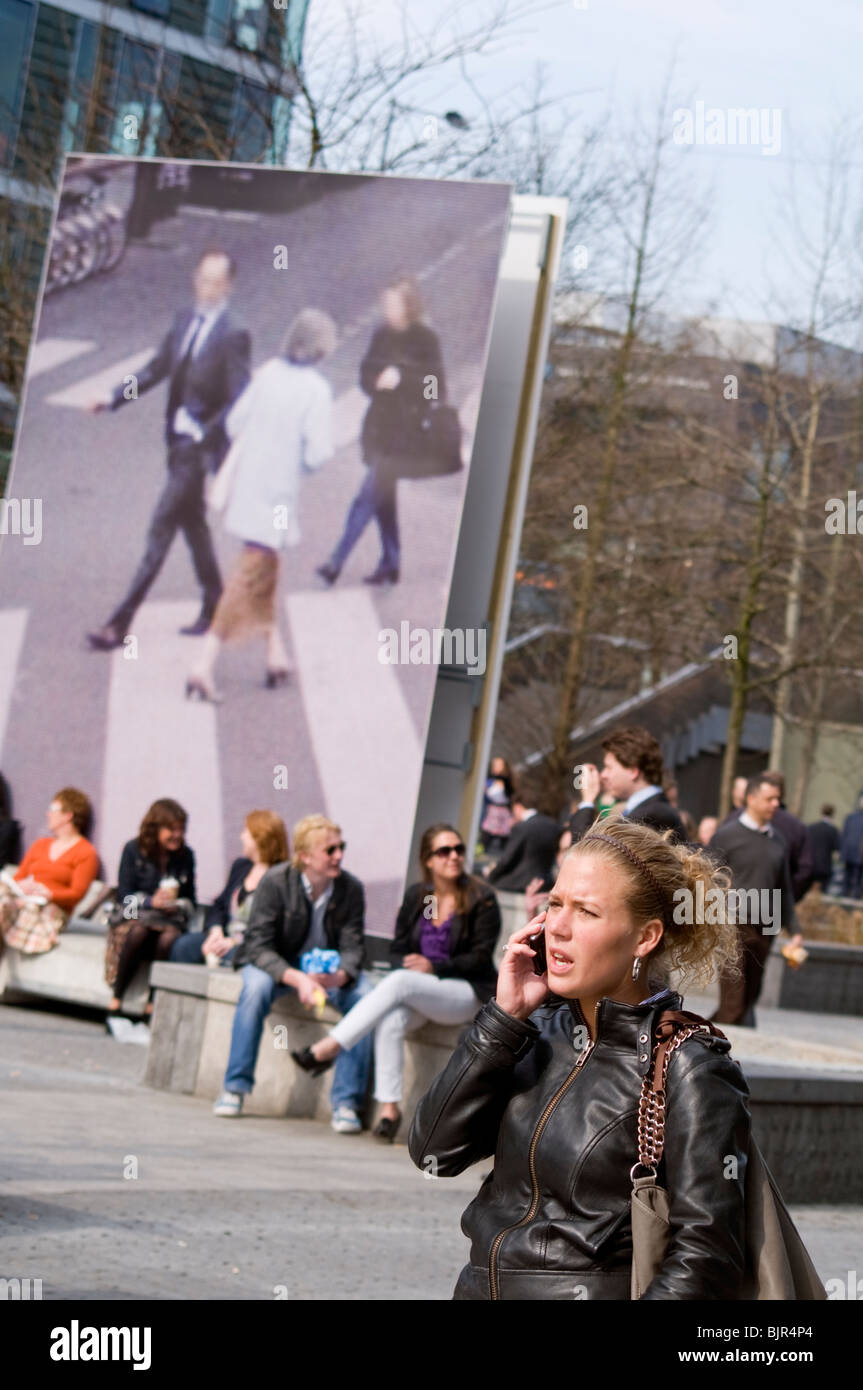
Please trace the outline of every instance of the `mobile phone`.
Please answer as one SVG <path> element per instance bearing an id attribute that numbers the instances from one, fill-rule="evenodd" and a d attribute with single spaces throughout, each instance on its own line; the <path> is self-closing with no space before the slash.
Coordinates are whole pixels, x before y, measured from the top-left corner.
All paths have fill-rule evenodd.
<path id="1" fill-rule="evenodd" d="M 528 939 L 528 944 L 536 953 L 533 963 L 534 973 L 540 976 L 546 972 L 547 968 L 547 962 L 545 932 L 544 925 L 540 930 L 538 934 Z"/>

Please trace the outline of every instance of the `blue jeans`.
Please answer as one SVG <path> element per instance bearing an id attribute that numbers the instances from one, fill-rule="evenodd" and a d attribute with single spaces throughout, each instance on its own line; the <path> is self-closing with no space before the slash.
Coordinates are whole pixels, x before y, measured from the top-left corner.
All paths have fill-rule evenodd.
<path id="1" fill-rule="evenodd" d="M 207 931 L 184 932 L 175 942 L 171 950 L 169 959 L 171 963 L 204 964 L 203 945 L 208 933 Z M 236 947 L 232 947 L 221 959 L 220 965 L 226 966 L 231 964 Z"/>
<path id="2" fill-rule="evenodd" d="M 399 569 L 400 551 L 397 512 L 397 477 L 393 474 L 391 461 L 379 457 L 368 466 L 366 476 L 349 509 L 343 533 L 328 562 L 339 571 L 368 524 L 374 517 L 377 521 L 381 536 L 382 553 L 380 563 L 382 568 Z"/>
<path id="3" fill-rule="evenodd" d="M 229 1057 L 224 1082 L 224 1089 L 231 1092 L 248 1094 L 253 1090 L 255 1068 L 264 1022 L 275 999 L 287 993 L 296 993 L 290 986 L 276 985 L 271 976 L 256 966 L 249 964 L 242 968 L 242 990 L 235 1012 Z M 348 1051 L 341 1052 L 335 1065 L 330 1100 L 333 1111 L 341 1104 L 361 1112 L 365 1105 L 374 1047 L 373 1035 L 369 1034 Z M 326 991 L 328 1002 L 341 1014 L 346 1014 L 356 1002 L 371 990 L 372 984 L 367 975 L 362 971 L 357 980 L 347 986 Z"/>

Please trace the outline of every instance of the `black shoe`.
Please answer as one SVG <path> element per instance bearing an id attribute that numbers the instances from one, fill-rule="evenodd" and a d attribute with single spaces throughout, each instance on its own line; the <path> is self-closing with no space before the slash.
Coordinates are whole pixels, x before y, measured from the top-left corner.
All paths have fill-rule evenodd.
<path id="1" fill-rule="evenodd" d="M 340 574 L 340 569 L 327 562 L 316 568 L 315 573 L 325 581 L 328 586 L 332 586 L 337 580 Z"/>
<path id="2" fill-rule="evenodd" d="M 400 1113 L 396 1118 L 382 1118 L 374 1129 L 373 1133 L 374 1137 L 384 1142 L 393 1143 L 401 1123 L 402 1117 Z"/>
<path id="3" fill-rule="evenodd" d="M 292 1051 L 291 1056 L 296 1064 L 310 1075 L 316 1077 L 321 1075 L 334 1065 L 335 1059 L 320 1061 L 314 1056 L 311 1047 L 306 1047 L 300 1052 Z"/>
<path id="4" fill-rule="evenodd" d="M 100 629 L 87 633 L 87 640 L 92 650 L 108 651 L 123 646 L 125 635 L 113 624 L 109 623 Z"/>
<path id="5" fill-rule="evenodd" d="M 199 636 L 204 634 L 208 631 L 212 621 L 213 613 L 203 610 L 193 624 L 182 627 L 179 631 L 183 635 Z"/>
<path id="6" fill-rule="evenodd" d="M 364 582 L 371 585 L 382 585 L 388 583 L 396 584 L 399 580 L 399 569 L 388 566 L 379 566 L 371 575 L 365 576 Z"/>
<path id="7" fill-rule="evenodd" d="M 212 684 L 206 682 L 202 679 L 197 677 L 191 677 L 186 680 L 185 691 L 186 700 L 198 700 L 215 704 L 222 703 L 223 697 Z"/>

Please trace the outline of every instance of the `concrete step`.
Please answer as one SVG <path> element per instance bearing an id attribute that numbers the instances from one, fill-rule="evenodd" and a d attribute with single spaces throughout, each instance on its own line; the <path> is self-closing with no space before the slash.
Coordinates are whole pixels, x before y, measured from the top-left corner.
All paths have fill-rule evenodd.
<path id="1" fill-rule="evenodd" d="M 50 951 L 37 955 L 26 955 L 5 945 L 0 956 L 0 1002 L 11 1002 L 16 995 L 36 996 L 105 1010 L 112 995 L 104 976 L 106 929 L 91 922 L 72 919 L 60 936 L 57 946 Z M 142 1017 L 149 993 L 149 963 L 141 966 L 127 992 L 124 1001 L 124 1011 Z"/>

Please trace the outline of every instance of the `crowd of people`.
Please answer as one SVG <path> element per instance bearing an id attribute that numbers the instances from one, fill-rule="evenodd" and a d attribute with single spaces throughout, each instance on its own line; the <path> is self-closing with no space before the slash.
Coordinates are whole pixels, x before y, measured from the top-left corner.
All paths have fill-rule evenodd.
<path id="1" fill-rule="evenodd" d="M 400 1125 L 404 1037 L 426 1022 L 466 1024 L 495 991 L 493 954 L 501 929 L 500 909 L 492 888 L 465 870 L 466 846 L 455 828 L 442 823 L 428 827 L 421 840 L 419 876 L 406 892 L 395 922 L 390 973 L 376 986 L 365 966 L 365 896 L 362 882 L 342 866 L 346 846 L 339 826 L 320 813 L 302 817 L 289 837 L 282 818 L 267 810 L 249 812 L 240 835 L 242 855 L 233 861 L 224 887 L 197 924 L 196 854 L 187 841 L 188 813 L 175 799 L 161 798 L 148 807 L 136 836 L 124 846 L 107 917 L 105 973 L 113 992 L 106 1012 L 121 1015 L 124 997 L 141 964 L 154 960 L 233 967 L 243 975 L 222 1092 L 213 1108 L 216 1116 L 237 1117 L 253 1084 L 264 1023 L 274 999 L 291 991 L 311 1010 L 325 998 L 344 1018 L 322 1043 L 292 1054 L 297 1065 L 315 1077 L 334 1067 L 330 1099 L 333 1128 L 340 1133 L 360 1132 L 374 1065 L 374 1098 L 381 1105 L 375 1135 L 391 1143 Z M 99 855 L 86 835 L 92 816 L 89 799 L 75 788 L 64 788 L 52 799 L 47 815 L 49 834 L 37 840 L 0 884 L 0 927 L 5 943 L 33 956 L 53 948 L 74 909 L 82 905 L 99 872 Z"/>
<path id="2" fill-rule="evenodd" d="M 677 804 L 677 788 L 664 779 L 659 742 L 643 727 L 614 730 L 602 743 L 603 765 L 581 768 L 580 795 L 562 820 L 530 805 L 505 759 L 495 756 L 489 769 L 480 829 L 483 870 L 469 873 L 467 845 L 451 824 L 430 825 L 421 836 L 418 871 L 397 912 L 387 975 L 375 983 L 366 965 L 364 887 L 343 865 L 346 847 L 339 825 L 323 814 L 306 815 L 289 832 L 280 816 L 265 809 L 246 815 L 224 886 L 211 904 L 198 904 L 195 853 L 187 841 L 188 813 L 171 797 L 155 800 L 121 853 L 116 880 L 86 910 L 102 907 L 106 929 L 105 977 L 112 991 L 107 1014 L 122 1015 L 124 998 L 142 965 L 154 960 L 233 968 L 243 977 L 223 1085 L 213 1113 L 222 1117 L 238 1117 L 253 1083 L 264 1023 L 275 998 L 292 991 L 309 1010 L 331 1004 L 341 1021 L 312 1046 L 291 1053 L 295 1064 L 314 1078 L 333 1068 L 331 1105 L 337 1133 L 360 1132 L 371 1080 L 379 1109 L 375 1135 L 391 1142 L 399 1128 L 405 1037 L 425 1023 L 467 1025 L 496 992 L 495 951 L 502 927 L 497 891 L 523 894 L 527 921 L 541 913 L 575 847 L 585 838 L 617 848 L 623 822 L 644 826 L 660 841 L 703 855 L 726 885 L 770 906 L 767 915 L 736 918 L 737 957 L 718 960 L 719 1004 L 711 1022 L 751 1026 L 773 936 L 782 929 L 791 939 L 785 953 L 800 950 L 795 905 L 814 884 L 826 892 L 841 858 L 846 896 L 859 897 L 863 858 L 863 796 L 839 833 L 832 805 L 809 827 L 786 809 L 782 774 L 767 770 L 733 784 L 734 809 L 724 820 L 706 816 L 697 826 Z M 99 854 L 89 837 L 92 814 L 89 798 L 76 787 L 58 790 L 46 810 L 47 831 L 0 875 L 0 933 L 5 944 L 32 956 L 54 949 L 69 918 L 98 886 Z M 1 777 L 0 833 L 5 856 L 20 846 L 20 827 L 12 815 L 8 789 Z"/>

